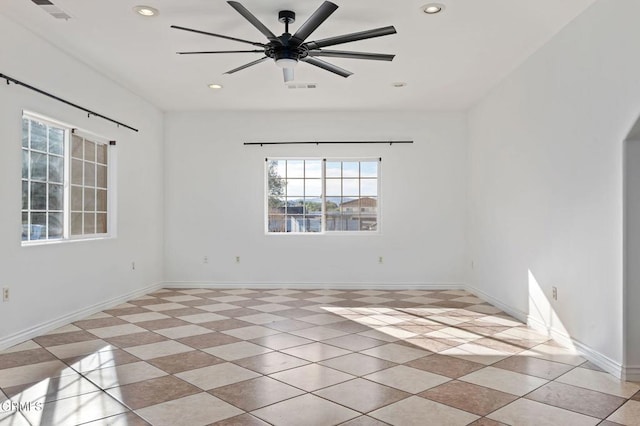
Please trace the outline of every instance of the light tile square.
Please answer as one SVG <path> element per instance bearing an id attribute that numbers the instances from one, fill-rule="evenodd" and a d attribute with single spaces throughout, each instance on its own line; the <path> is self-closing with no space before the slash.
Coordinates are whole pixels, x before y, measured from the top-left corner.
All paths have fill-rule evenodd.
<path id="1" fill-rule="evenodd" d="M 148 331 L 141 327 L 137 326 L 133 324 L 124 324 L 122 325 L 110 326 L 87 330 L 98 337 L 103 339 L 118 336 L 137 333 Z"/>
<path id="2" fill-rule="evenodd" d="M 355 378 L 354 376 L 326 367 L 316 364 L 311 364 L 279 372 L 270 375 L 270 377 L 306 391 L 310 392 Z"/>
<path id="3" fill-rule="evenodd" d="M 621 407 L 610 416 L 607 419 L 607 420 L 625 425 L 632 426 L 640 426 L 640 401 L 631 400 L 628 401 Z"/>
<path id="4" fill-rule="evenodd" d="M 231 363 L 227 362 L 175 374 L 175 376 L 192 384 L 204 390 L 208 390 L 246 380 L 252 379 L 261 375 L 259 374 Z"/>
<path id="5" fill-rule="evenodd" d="M 91 421 L 118 414 L 128 411 L 127 407 L 121 404 L 104 392 L 93 392 L 46 403 L 42 411 L 34 410 L 22 412 L 32 424 L 45 425 L 68 426 L 73 426 Z"/>
<path id="6" fill-rule="evenodd" d="M 576 386 L 625 398 L 629 398 L 640 390 L 640 385 L 632 382 L 624 382 L 616 378 L 612 375 L 608 373 L 578 367 L 561 376 L 555 380 L 559 382 Z"/>
<path id="7" fill-rule="evenodd" d="M 350 351 L 342 349 L 329 345 L 318 342 L 314 342 L 309 344 L 282 350 L 282 352 L 313 362 L 317 362 L 351 353 Z"/>
<path id="8" fill-rule="evenodd" d="M 253 411 L 252 414 L 272 424 L 283 426 L 304 426 L 335 425 L 359 416 L 358 412 L 349 409 L 313 395 L 307 394 L 278 403 Z"/>
<path id="9" fill-rule="evenodd" d="M 95 339 L 97 340 L 92 340 L 73 343 L 50 347 L 47 348 L 52 354 L 61 359 L 71 358 L 75 356 L 86 355 L 96 352 L 105 350 L 109 350 L 113 347 L 108 343 L 103 340 Z"/>
<path id="10" fill-rule="evenodd" d="M 137 410 L 135 412 L 154 426 L 171 426 L 178 425 L 201 426 L 207 425 L 242 414 L 243 411 L 207 393 L 199 393 Z"/>
<path id="11" fill-rule="evenodd" d="M 416 396 L 413 396 L 406 399 L 379 409 L 368 414 L 370 416 L 393 425 L 412 426 L 437 425 L 458 426 L 467 425 L 480 417 L 461 410 Z"/>
<path id="12" fill-rule="evenodd" d="M 239 306 L 226 303 L 214 303 L 216 304 L 204 305 L 198 306 L 198 309 L 204 310 L 210 312 L 219 312 L 227 310 L 231 310 L 240 308 Z"/>
<path id="13" fill-rule="evenodd" d="M 360 352 L 363 354 L 380 358 L 397 363 L 405 363 L 431 354 L 431 352 L 394 343 L 389 343 L 389 344 L 378 346 Z"/>
<path id="14" fill-rule="evenodd" d="M 99 386 L 104 389 L 119 386 L 151 379 L 167 375 L 167 373 L 143 361 L 116 366 L 98 369 L 85 374 L 88 379 Z"/>
<path id="15" fill-rule="evenodd" d="M 407 392 L 415 394 L 447 382 L 451 380 L 450 378 L 410 367 L 400 365 L 394 367 L 376 372 L 365 376 L 366 379 L 392 387 Z"/>
<path id="16" fill-rule="evenodd" d="M 157 312 L 150 312 L 146 313 L 141 313 L 135 314 L 125 315 L 118 317 L 128 322 L 135 323 L 139 322 L 157 320 L 171 318 L 167 315 Z"/>
<path id="17" fill-rule="evenodd" d="M 547 383 L 547 380 L 532 376 L 522 374 L 493 367 L 487 367 L 473 372 L 459 378 L 459 380 L 494 389 L 515 395 L 522 396 L 534 390 Z"/>
<path id="18" fill-rule="evenodd" d="M 467 343 L 448 349 L 438 352 L 441 354 L 451 356 L 473 362 L 482 363 L 480 364 L 490 365 L 509 357 L 513 354 L 497 350 L 473 343 Z"/>
<path id="19" fill-rule="evenodd" d="M 171 310 L 178 309 L 182 309 L 188 307 L 186 306 L 181 304 L 175 303 L 159 303 L 161 304 L 157 304 L 145 305 L 144 307 L 149 310 L 156 312 Z M 188 296 L 183 296 L 186 297 Z"/>
<path id="20" fill-rule="evenodd" d="M 597 425 L 602 420 L 588 416 L 526 399 L 519 399 L 495 411 L 486 417 L 506 424 L 528 426 L 555 426 L 559 425 L 568 426 L 582 426 Z"/>
<path id="21" fill-rule="evenodd" d="M 123 349 L 139 358 L 144 360 L 166 356 L 184 352 L 188 352 L 193 350 L 191 347 L 172 340 L 160 342 L 137 346 L 130 347 Z"/>
<path id="22" fill-rule="evenodd" d="M 228 319 L 228 317 L 219 314 L 208 312 L 204 313 L 177 317 L 180 319 L 192 323 L 202 323 L 214 321 L 218 321 Z"/>
<path id="23" fill-rule="evenodd" d="M 162 335 L 171 339 L 176 339 L 204 334 L 211 333 L 211 330 L 197 325 L 191 324 L 192 325 L 187 325 L 169 328 L 163 329 L 155 330 L 155 333 Z"/>
<path id="24" fill-rule="evenodd" d="M 227 361 L 231 361 L 271 352 L 270 349 L 245 341 L 211 347 L 203 351 Z"/>
<path id="25" fill-rule="evenodd" d="M 247 340 L 254 339 L 280 333 L 279 331 L 264 327 L 262 326 L 257 325 L 221 331 L 222 333 L 241 339 Z"/>
<path id="26" fill-rule="evenodd" d="M 313 340 L 320 341 L 337 337 L 343 336 L 349 334 L 349 333 L 330 328 L 323 326 L 313 327 L 299 330 L 291 331 L 290 333 L 301 337 Z"/>
<path id="27" fill-rule="evenodd" d="M 288 318 L 268 313 L 259 313 L 257 314 L 239 317 L 237 319 L 247 322 L 255 324 L 260 325 L 266 324 L 287 319 Z"/>
<path id="28" fill-rule="evenodd" d="M 386 360 L 357 353 L 352 353 L 343 356 L 322 361 L 320 364 L 357 376 L 363 376 L 370 373 L 392 367 L 397 364 Z"/>

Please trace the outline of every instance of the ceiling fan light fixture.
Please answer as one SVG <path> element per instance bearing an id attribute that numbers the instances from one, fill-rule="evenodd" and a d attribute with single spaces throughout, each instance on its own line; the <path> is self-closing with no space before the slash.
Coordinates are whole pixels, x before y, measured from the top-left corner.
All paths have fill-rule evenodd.
<path id="1" fill-rule="evenodd" d="M 405 82 L 396 82 L 392 83 L 392 86 L 396 88 L 399 88 L 407 86 L 407 83 Z"/>
<path id="2" fill-rule="evenodd" d="M 441 12 L 446 8 L 443 4 L 435 3 L 430 3 L 423 6 L 422 7 L 422 11 L 426 14 L 432 15 L 437 14 Z"/>
<path id="3" fill-rule="evenodd" d="M 275 60 L 275 63 L 278 67 L 283 68 L 295 68 L 298 63 L 299 62 L 295 59 L 291 58 L 280 58 Z"/>
<path id="4" fill-rule="evenodd" d="M 208 85 L 209 88 L 215 90 L 219 90 L 223 88 L 224 87 L 220 84 L 214 83 Z"/>
<path id="5" fill-rule="evenodd" d="M 134 7 L 133 6 L 134 13 L 135 12 L 140 15 L 146 17 L 153 17 L 158 15 L 159 13 L 158 9 L 153 8 L 153 7 L 143 5 L 139 5 Z"/>

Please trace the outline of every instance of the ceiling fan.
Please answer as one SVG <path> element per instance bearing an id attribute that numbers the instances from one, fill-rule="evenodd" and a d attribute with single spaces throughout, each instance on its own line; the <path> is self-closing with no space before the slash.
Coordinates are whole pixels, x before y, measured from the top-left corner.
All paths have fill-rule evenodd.
<path id="1" fill-rule="evenodd" d="M 271 59 L 282 69 L 285 83 L 294 80 L 294 68 L 299 61 L 305 62 L 344 77 L 349 77 L 352 73 L 342 68 L 322 60 L 317 57 L 330 57 L 373 60 L 392 61 L 395 55 L 374 53 L 333 50 L 323 50 L 323 48 L 345 43 L 394 34 L 397 30 L 392 26 L 384 27 L 332 37 L 314 41 L 305 41 L 339 6 L 329 1 L 324 2 L 293 35 L 289 33 L 289 25 L 295 21 L 295 15 L 294 11 L 284 10 L 279 12 L 278 18 L 285 26 L 285 31 L 281 36 L 277 36 L 273 33 L 248 10 L 236 0 L 226 2 L 232 7 L 264 35 L 268 39 L 267 43 L 255 42 L 199 30 L 173 25 L 172 28 L 249 44 L 259 48 L 254 50 L 203 51 L 181 52 L 176 52 L 181 55 L 194 54 L 246 53 L 257 53 L 264 54 L 261 58 L 228 71 L 224 74 L 231 74 Z"/>

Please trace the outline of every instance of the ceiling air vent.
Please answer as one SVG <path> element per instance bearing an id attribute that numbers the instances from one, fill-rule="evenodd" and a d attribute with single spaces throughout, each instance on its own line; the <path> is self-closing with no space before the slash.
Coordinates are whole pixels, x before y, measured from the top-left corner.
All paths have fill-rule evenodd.
<path id="1" fill-rule="evenodd" d="M 313 89 L 317 88 L 317 83 L 289 83 L 291 84 L 287 84 L 287 88 L 290 89 Z"/>
<path id="2" fill-rule="evenodd" d="M 33 0 L 31 1 L 41 8 L 47 13 L 57 19 L 63 19 L 67 20 L 71 18 L 69 15 L 55 5 L 49 0 Z"/>

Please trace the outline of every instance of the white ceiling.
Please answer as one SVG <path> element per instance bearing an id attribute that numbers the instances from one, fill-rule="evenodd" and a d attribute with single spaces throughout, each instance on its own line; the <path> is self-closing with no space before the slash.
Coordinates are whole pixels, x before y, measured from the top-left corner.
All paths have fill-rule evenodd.
<path id="1" fill-rule="evenodd" d="M 1 0 L 0 12 L 166 111 L 216 109 L 261 110 L 456 110 L 467 109 L 595 0 L 439 0 L 447 9 L 439 15 L 425 15 L 419 7 L 429 0 L 332 0 L 341 7 L 308 38 L 313 40 L 391 25 L 396 27 L 398 34 L 340 45 L 334 49 L 397 54 L 393 62 L 329 58 L 324 59 L 355 73 L 347 79 L 302 62 L 296 69 L 296 82 L 317 83 L 317 89 L 287 89 L 283 82 L 281 70 L 269 61 L 230 75 L 223 72 L 262 57 L 254 53 L 179 56 L 176 51 L 203 50 L 252 50 L 250 45 L 172 29 L 169 25 L 178 25 L 265 43 L 264 36 L 223 0 L 51 0 L 73 18 L 67 21 L 53 18 L 29 0 Z M 239 0 L 278 36 L 285 28 L 277 20 L 278 10 L 290 9 L 296 12 L 297 19 L 290 29 L 293 33 L 320 4 L 323 0 Z M 133 13 L 132 8 L 141 3 L 160 9 L 159 16 L 147 19 Z M 214 82 L 224 85 L 224 90 L 213 91 L 206 86 Z M 407 87 L 393 88 L 392 82 L 407 82 Z"/>

